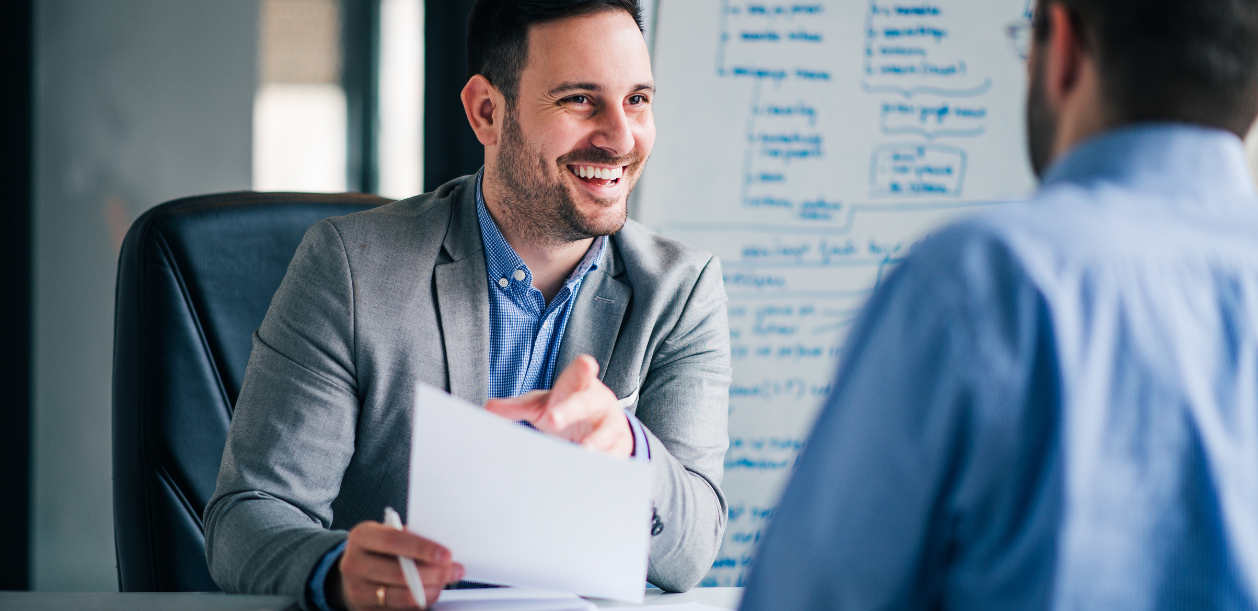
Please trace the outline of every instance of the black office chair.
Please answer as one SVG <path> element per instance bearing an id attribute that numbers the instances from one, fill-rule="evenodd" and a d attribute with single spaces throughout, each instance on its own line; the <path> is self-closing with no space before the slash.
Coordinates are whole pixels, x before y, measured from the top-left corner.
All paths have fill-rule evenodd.
<path id="1" fill-rule="evenodd" d="M 116 548 L 120 591 L 216 591 L 205 561 L 202 511 L 213 492 L 231 416 L 251 349 L 251 333 L 257 329 L 306 229 L 321 219 L 376 207 L 390 200 L 364 194 L 322 194 L 237 192 L 186 198 L 159 205 L 141 216 L 128 232 L 121 251 L 116 296 L 113 386 L 113 498 Z"/>

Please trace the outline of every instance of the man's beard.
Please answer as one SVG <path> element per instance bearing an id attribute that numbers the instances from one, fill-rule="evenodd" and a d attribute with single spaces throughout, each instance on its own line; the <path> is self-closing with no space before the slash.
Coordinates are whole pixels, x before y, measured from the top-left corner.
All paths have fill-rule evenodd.
<path id="1" fill-rule="evenodd" d="M 562 244 L 617 233 L 627 220 L 627 197 L 634 187 L 644 160 L 636 151 L 622 157 L 615 157 L 598 148 L 573 151 L 559 158 L 553 167 L 542 155 L 532 150 L 511 110 L 505 116 L 502 143 L 497 159 L 497 172 L 504 188 L 499 209 L 516 232 L 526 241 L 544 244 Z M 586 215 L 579 209 L 573 195 L 563 181 L 562 172 L 568 172 L 567 165 L 585 163 L 625 167 L 621 180 L 627 182 L 620 198 L 591 198 L 601 210 L 617 208 L 616 213 L 605 217 Z"/>
<path id="2" fill-rule="evenodd" d="M 1049 107 L 1045 90 L 1045 81 L 1043 54 L 1037 52 L 1035 61 L 1032 67 L 1031 80 L 1026 105 L 1027 144 L 1032 168 L 1037 178 L 1042 178 L 1045 170 L 1050 163 L 1057 131 L 1057 117 Z"/>

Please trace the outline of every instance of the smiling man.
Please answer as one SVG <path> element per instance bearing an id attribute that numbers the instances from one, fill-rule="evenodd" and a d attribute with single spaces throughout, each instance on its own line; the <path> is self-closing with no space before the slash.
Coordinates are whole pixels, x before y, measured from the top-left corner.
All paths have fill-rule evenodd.
<path id="1" fill-rule="evenodd" d="M 417 381 L 437 386 L 501 415 L 597 451 L 652 464 L 654 516 L 642 526 L 650 541 L 649 581 L 667 590 L 688 590 L 707 572 L 722 539 L 727 508 L 721 491 L 730 377 L 726 299 L 718 260 L 627 221 L 626 201 L 652 149 L 655 133 L 651 110 L 655 86 L 634 0 L 478 1 L 469 22 L 469 80 L 461 96 L 468 120 L 485 148 L 485 168 L 429 193 L 370 211 L 322 221 L 307 233 L 258 332 L 232 423 L 215 492 L 205 512 L 207 559 L 214 579 L 225 591 L 292 594 L 308 609 L 414 607 L 395 556 L 415 557 L 430 600 L 463 576 L 458 551 L 378 523 L 385 507 L 406 508 L 411 406 Z"/>

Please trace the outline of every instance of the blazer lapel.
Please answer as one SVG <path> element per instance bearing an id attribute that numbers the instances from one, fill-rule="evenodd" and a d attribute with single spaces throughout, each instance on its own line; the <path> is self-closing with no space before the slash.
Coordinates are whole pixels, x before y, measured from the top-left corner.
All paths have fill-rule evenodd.
<path id="1" fill-rule="evenodd" d="M 453 206 L 451 221 L 443 246 L 453 260 L 437 265 L 434 269 L 438 308 L 450 393 L 478 405 L 484 405 L 488 398 L 489 344 L 489 312 L 487 274 L 478 220 L 476 215 L 475 180 L 474 174 Z"/>
<path id="2" fill-rule="evenodd" d="M 562 340 L 557 363 L 556 377 L 580 354 L 591 354 L 600 364 L 599 376 L 602 380 L 606 373 L 627 307 L 632 296 L 632 287 L 618 278 L 624 272 L 618 260 L 613 237 L 606 250 L 604 264 L 584 279 Z"/>

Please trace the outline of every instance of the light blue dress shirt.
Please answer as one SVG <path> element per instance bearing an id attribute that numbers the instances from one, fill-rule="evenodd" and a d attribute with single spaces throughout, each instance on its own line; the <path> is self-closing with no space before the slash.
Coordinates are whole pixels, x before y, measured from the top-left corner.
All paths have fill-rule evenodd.
<path id="1" fill-rule="evenodd" d="M 926 239 L 873 296 L 848 340 L 837 379 L 755 559 L 742 609 L 1258 609 L 1258 200 L 1240 140 L 1230 133 L 1186 125 L 1146 124 L 1113 131 L 1081 144 L 1051 168 L 1033 202 L 965 220 Z"/>
<path id="2" fill-rule="evenodd" d="M 477 177 L 476 201 L 488 276 L 490 338 L 489 353 L 489 398 L 515 397 L 534 390 L 550 388 L 554 380 L 561 342 L 582 281 L 589 272 L 597 270 L 608 244 L 606 235 L 596 238 L 584 257 L 549 304 L 539 290 L 533 287 L 531 271 L 503 236 L 486 207 L 481 186 L 483 171 Z M 344 541 L 326 554 L 312 574 L 308 587 L 308 597 L 319 611 L 330 611 L 324 588 L 328 574 L 346 546 Z M 625 412 L 635 444 L 631 455 L 638 460 L 650 460 L 649 443 L 641 422 Z"/>

